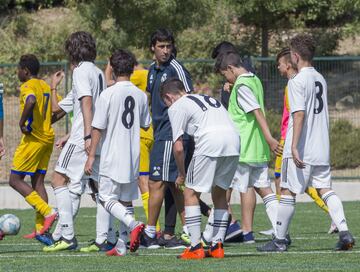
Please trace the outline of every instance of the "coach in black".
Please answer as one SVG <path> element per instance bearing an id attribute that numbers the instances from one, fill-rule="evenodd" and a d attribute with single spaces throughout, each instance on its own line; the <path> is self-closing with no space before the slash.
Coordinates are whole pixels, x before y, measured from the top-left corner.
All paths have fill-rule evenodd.
<path id="1" fill-rule="evenodd" d="M 150 48 L 154 55 L 155 60 L 149 68 L 147 87 L 147 91 L 151 94 L 151 104 L 154 132 L 154 143 L 150 158 L 149 202 L 149 212 L 148 225 L 146 226 L 142 241 L 142 245 L 149 248 L 155 248 L 160 247 L 156 238 L 156 232 L 155 225 L 160 213 L 166 187 L 170 189 L 172 195 L 175 201 L 176 206 L 184 226 L 184 204 L 182 191 L 175 187 L 175 181 L 178 175 L 175 160 L 172 151 L 173 142 L 172 141 L 172 132 L 167 110 L 168 109 L 160 97 L 160 87 L 162 82 L 169 78 L 178 78 L 183 82 L 186 92 L 190 93 L 193 89 L 192 83 L 189 72 L 174 58 L 173 51 L 175 42 L 172 33 L 166 29 L 158 29 L 151 35 Z M 184 139 L 186 143 L 188 139 Z"/>

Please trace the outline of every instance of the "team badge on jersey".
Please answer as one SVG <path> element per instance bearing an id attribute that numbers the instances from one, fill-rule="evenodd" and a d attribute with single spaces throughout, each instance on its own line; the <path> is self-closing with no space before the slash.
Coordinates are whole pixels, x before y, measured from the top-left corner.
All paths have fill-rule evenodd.
<path id="1" fill-rule="evenodd" d="M 167 78 L 167 74 L 165 73 L 164 73 L 161 78 L 161 82 L 164 82 Z"/>
<path id="2" fill-rule="evenodd" d="M 154 75 L 152 73 L 150 76 L 150 86 L 153 82 Z"/>

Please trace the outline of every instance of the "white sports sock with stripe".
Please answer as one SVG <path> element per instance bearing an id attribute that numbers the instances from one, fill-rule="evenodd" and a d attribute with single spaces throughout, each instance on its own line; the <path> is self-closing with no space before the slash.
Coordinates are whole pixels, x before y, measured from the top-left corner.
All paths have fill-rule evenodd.
<path id="1" fill-rule="evenodd" d="M 288 228 L 295 211 L 295 205 L 296 201 L 295 197 L 288 195 L 281 195 L 281 197 L 279 203 L 277 216 L 276 233 L 276 237 L 279 239 L 285 239 L 288 232 Z"/>
<path id="2" fill-rule="evenodd" d="M 263 198 L 263 200 L 266 208 L 266 212 L 271 223 L 274 231 L 276 231 L 276 228 L 277 214 L 279 202 L 276 196 L 276 194 L 272 193 L 267 195 Z"/>
<path id="3" fill-rule="evenodd" d="M 126 244 L 128 240 L 128 238 L 130 231 L 129 229 L 124 223 L 120 222 L 119 233 L 119 239 L 121 239 Z M 128 214 L 134 216 L 134 207 L 130 206 L 129 205 L 126 209 Z"/>
<path id="4" fill-rule="evenodd" d="M 200 206 L 198 205 L 196 206 L 185 206 L 185 219 L 186 225 L 188 229 L 191 242 L 191 246 L 194 247 L 198 245 L 200 243 L 201 239 L 201 213 Z"/>
<path id="5" fill-rule="evenodd" d="M 99 199 L 99 195 L 97 194 L 95 195 L 96 199 L 97 208 L 96 219 L 96 242 L 97 244 L 101 244 L 105 242 L 106 239 L 107 241 L 110 221 L 110 213 L 104 208 Z"/>
<path id="6" fill-rule="evenodd" d="M 212 208 L 206 225 L 203 234 L 202 234 L 204 239 L 209 242 L 212 240 L 213 234 L 214 215 L 214 208 Z"/>
<path id="7" fill-rule="evenodd" d="M 62 237 L 63 237 L 68 240 L 70 240 L 74 238 L 73 216 L 72 208 L 72 204 L 69 190 L 67 186 L 64 186 L 60 187 L 54 188 L 54 192 L 56 200 L 59 216 L 59 222 L 61 226 Z"/>
<path id="8" fill-rule="evenodd" d="M 324 202 L 325 202 L 329 209 L 329 213 L 333 221 L 337 227 L 339 231 L 348 231 L 348 227 L 344 213 L 344 211 L 342 203 L 340 199 L 333 190 L 328 192 L 322 195 L 322 198 Z"/>
<path id="9" fill-rule="evenodd" d="M 227 228 L 229 215 L 228 211 L 225 209 L 215 209 L 214 212 L 214 218 L 213 231 L 212 244 L 213 246 L 217 244 L 219 242 L 223 243 L 224 241 L 225 236 Z"/>
<path id="10" fill-rule="evenodd" d="M 129 214 L 125 206 L 120 203 L 119 201 L 113 200 L 108 200 L 110 201 L 106 201 L 104 207 L 105 205 L 106 210 L 108 211 L 114 216 L 126 225 L 131 231 L 137 224 L 137 223 L 131 214 Z"/>

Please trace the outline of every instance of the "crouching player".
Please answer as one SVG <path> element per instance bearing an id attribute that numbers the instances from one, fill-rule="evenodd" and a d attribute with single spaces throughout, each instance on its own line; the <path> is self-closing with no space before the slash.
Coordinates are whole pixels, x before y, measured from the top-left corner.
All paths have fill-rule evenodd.
<path id="1" fill-rule="evenodd" d="M 174 155 L 179 172 L 176 182 L 176 186 L 181 187 L 185 184 L 184 194 L 185 204 L 185 219 L 191 241 L 191 247 L 185 250 L 178 258 L 183 259 L 202 259 L 206 255 L 201 243 L 201 213 L 199 203 L 200 194 L 204 192 L 211 192 L 214 205 L 214 223 L 212 243 L 207 255 L 216 258 L 224 258 L 223 242 L 226 233 L 228 218 L 228 204 L 226 198 L 226 191 L 229 187 L 237 167 L 240 150 L 240 138 L 225 108 L 215 99 L 205 95 L 187 95 L 183 83 L 177 79 L 169 79 L 163 83 L 160 94 L 165 103 L 169 108 L 168 112 L 173 134 L 174 148 Z M 194 137 L 195 145 L 195 151 L 185 180 L 184 151 L 181 137 L 185 133 Z"/>
<path id="2" fill-rule="evenodd" d="M 125 224 L 130 230 L 130 251 L 135 252 L 139 245 L 140 237 L 145 226 L 143 223 L 136 221 L 126 208 L 131 206 L 133 200 L 137 199 L 138 195 L 138 186 L 137 182 L 139 173 L 140 143 L 140 127 L 147 129 L 150 126 L 151 122 L 146 94 L 135 86 L 130 82 L 130 76 L 133 72 L 135 61 L 132 54 L 124 50 L 115 50 L 110 59 L 110 64 L 116 77 L 116 83 L 102 92 L 96 105 L 94 118 L 92 124 L 92 131 L 91 135 L 92 139 L 90 152 L 85 167 L 85 173 L 89 175 L 92 173 L 92 168 L 95 160 L 96 148 L 102 140 L 101 148 L 99 177 L 99 198 L 106 210 Z M 115 247 L 106 253 L 108 255 L 120 256 L 126 254 L 126 248 L 123 240 L 119 239 Z"/>

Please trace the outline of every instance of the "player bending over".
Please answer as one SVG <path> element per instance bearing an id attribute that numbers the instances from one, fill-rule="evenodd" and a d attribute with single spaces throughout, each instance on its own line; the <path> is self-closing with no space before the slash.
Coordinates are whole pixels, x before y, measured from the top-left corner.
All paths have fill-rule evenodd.
<path id="1" fill-rule="evenodd" d="M 171 125 L 174 145 L 173 149 L 174 155 L 179 172 L 175 183 L 177 187 L 185 186 L 184 192 L 185 210 L 185 220 L 190 235 L 191 247 L 186 249 L 178 258 L 183 259 L 201 259 L 205 257 L 205 253 L 201 243 L 201 212 L 199 202 L 200 194 L 204 192 L 211 192 L 214 205 L 214 219 L 212 243 L 207 255 L 216 258 L 224 258 L 223 244 L 228 222 L 228 205 L 226 197 L 226 191 L 230 185 L 237 166 L 240 150 L 240 138 L 225 108 L 216 99 L 203 95 L 188 95 L 182 82 L 177 79 L 169 79 L 163 83 L 160 94 L 165 103 L 169 108 L 168 112 Z M 194 137 L 195 145 L 194 155 L 190 163 L 187 175 L 185 173 L 185 156 L 182 138 L 185 133 Z"/>

